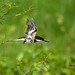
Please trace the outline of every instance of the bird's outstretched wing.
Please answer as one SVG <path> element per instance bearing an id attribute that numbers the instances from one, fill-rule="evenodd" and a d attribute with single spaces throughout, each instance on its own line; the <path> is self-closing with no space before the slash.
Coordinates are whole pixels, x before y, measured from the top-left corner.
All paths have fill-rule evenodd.
<path id="1" fill-rule="evenodd" d="M 37 29 L 33 19 L 31 17 L 30 21 L 28 18 L 26 24 L 27 25 L 27 29 L 25 33 L 27 38 L 31 38 L 33 41 L 35 37 L 37 32 Z"/>

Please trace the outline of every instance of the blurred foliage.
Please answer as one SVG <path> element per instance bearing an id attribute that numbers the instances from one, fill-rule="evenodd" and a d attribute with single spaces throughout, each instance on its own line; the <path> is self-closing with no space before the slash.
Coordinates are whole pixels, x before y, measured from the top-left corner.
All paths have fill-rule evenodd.
<path id="1" fill-rule="evenodd" d="M 75 0 L 37 0 L 0 0 L 0 75 L 75 75 Z M 22 42 L 5 42 L 8 40 L 13 40 L 22 36 L 24 36 L 24 33 L 26 29 L 26 25 L 25 25 L 27 17 L 28 18 L 34 18 L 35 21 L 38 29 L 38 31 L 37 35 L 39 35 L 51 41 L 48 43 L 42 42 L 32 43 L 28 43 L 22 44 Z"/>

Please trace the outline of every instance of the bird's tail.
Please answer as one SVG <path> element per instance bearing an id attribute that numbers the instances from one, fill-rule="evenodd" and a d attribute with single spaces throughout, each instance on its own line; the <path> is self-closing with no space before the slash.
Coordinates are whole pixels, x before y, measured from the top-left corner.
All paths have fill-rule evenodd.
<path id="1" fill-rule="evenodd" d="M 19 40 L 24 41 L 25 39 L 25 37 L 23 37 L 13 40 L 7 40 L 0 43 L 1 44 L 8 43 L 6 42 L 10 42 L 21 41 Z"/>
<path id="2" fill-rule="evenodd" d="M 12 41 L 21 41 L 19 40 L 24 41 L 25 39 L 25 37 L 21 37 Z"/>

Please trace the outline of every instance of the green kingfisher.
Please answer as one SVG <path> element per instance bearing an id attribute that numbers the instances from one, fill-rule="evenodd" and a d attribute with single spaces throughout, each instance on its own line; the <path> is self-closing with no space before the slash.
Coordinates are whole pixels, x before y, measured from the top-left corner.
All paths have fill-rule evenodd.
<path id="1" fill-rule="evenodd" d="M 27 28 L 25 34 L 26 36 L 25 37 L 21 37 L 13 41 L 19 41 L 20 40 L 24 42 L 22 43 L 27 43 L 25 42 L 32 43 L 39 42 L 40 41 L 49 42 L 49 41 L 39 36 L 36 36 L 37 30 L 35 23 L 33 19 L 34 18 L 28 19 L 27 18 L 26 26 L 27 24 Z"/>

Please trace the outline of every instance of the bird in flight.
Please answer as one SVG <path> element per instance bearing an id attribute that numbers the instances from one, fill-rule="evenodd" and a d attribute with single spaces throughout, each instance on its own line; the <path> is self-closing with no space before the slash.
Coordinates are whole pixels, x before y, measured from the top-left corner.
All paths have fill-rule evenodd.
<path id="1" fill-rule="evenodd" d="M 31 19 L 27 19 L 26 26 L 27 24 L 27 28 L 25 34 L 26 36 L 25 37 L 21 37 L 13 41 L 19 41 L 20 40 L 24 42 L 22 43 L 26 43 L 26 42 L 30 43 L 34 43 L 40 41 L 49 42 L 49 41 L 39 36 L 36 36 L 37 30 L 35 23 L 33 19 L 32 17 Z"/>

